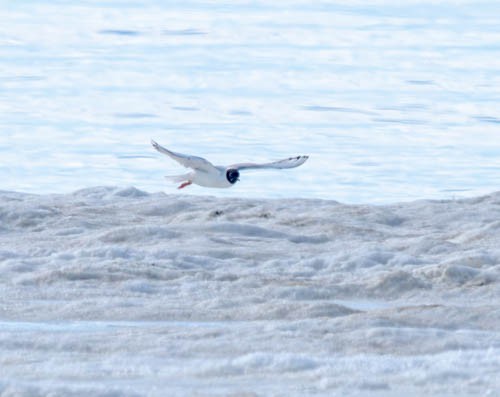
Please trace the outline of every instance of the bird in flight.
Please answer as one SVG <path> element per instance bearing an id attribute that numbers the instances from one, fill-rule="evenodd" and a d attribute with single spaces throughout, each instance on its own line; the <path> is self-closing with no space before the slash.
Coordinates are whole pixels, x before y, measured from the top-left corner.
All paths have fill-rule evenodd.
<path id="1" fill-rule="evenodd" d="M 228 188 L 234 185 L 239 179 L 241 170 L 262 169 L 281 169 L 294 168 L 300 166 L 307 160 L 309 156 L 297 156 L 273 162 L 261 164 L 251 163 L 242 163 L 225 166 L 215 166 L 205 159 L 200 157 L 173 152 L 163 147 L 152 139 L 151 144 L 157 151 L 171 158 L 187 168 L 193 169 L 189 173 L 173 176 L 165 177 L 175 182 L 182 182 L 178 189 L 182 189 L 192 184 L 196 184 L 204 187 L 219 188 Z"/>

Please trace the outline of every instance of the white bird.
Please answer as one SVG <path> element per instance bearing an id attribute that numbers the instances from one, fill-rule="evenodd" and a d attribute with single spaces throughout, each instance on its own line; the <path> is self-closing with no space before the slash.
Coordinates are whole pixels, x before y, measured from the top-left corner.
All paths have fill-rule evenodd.
<path id="1" fill-rule="evenodd" d="M 308 158 L 308 156 L 298 156 L 264 164 L 246 163 L 235 164 L 227 166 L 215 166 L 204 158 L 172 152 L 152 140 L 151 144 L 157 151 L 168 156 L 185 167 L 194 170 L 186 174 L 165 177 L 175 182 L 182 182 L 178 189 L 181 189 L 192 184 L 196 184 L 204 187 L 221 188 L 228 188 L 234 185 L 239 179 L 241 170 L 258 169 L 281 169 L 294 168 L 303 164 Z"/>

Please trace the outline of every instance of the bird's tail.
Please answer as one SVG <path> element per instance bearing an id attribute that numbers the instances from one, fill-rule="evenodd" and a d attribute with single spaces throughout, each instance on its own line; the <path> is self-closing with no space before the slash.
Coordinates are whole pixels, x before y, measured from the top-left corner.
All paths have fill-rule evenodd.
<path id="1" fill-rule="evenodd" d="M 186 174 L 169 176 L 165 176 L 166 179 L 175 183 L 188 181 L 192 175 L 189 173 Z"/>

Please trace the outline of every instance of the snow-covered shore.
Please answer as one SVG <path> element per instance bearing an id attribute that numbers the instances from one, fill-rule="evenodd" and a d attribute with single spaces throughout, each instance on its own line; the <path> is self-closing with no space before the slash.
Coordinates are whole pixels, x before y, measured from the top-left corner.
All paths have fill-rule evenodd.
<path id="1" fill-rule="evenodd" d="M 384 206 L 344 205 L 330 200 L 254 200 L 150 194 L 131 188 L 97 187 L 65 195 L 32 195 L 0 191 L 0 395 L 7 395 L 126 395 L 326 395 L 339 394 L 365 395 L 496 395 L 500 388 L 500 193 L 459 201 L 422 201 Z"/>

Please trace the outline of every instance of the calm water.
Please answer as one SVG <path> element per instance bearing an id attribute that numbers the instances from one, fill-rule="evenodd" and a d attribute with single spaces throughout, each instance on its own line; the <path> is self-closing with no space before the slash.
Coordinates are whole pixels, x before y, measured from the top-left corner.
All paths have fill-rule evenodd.
<path id="1" fill-rule="evenodd" d="M 277 1 L 96 1 L 38 1 L 0 1 L 0 189 L 41 193 L 64 192 L 95 185 L 132 185 L 145 190 L 178 193 L 162 175 L 181 173 L 185 170 L 150 149 L 150 137 L 174 150 L 201 155 L 218 164 L 275 159 L 298 154 L 311 154 L 310 162 L 295 170 L 244 174 L 241 183 L 227 191 L 188 188 L 190 193 L 242 197 L 308 197 L 376 203 L 415 199 L 463 197 L 500 190 L 500 1 L 459 1 L 396 1 L 314 2 L 302 0 Z"/>

